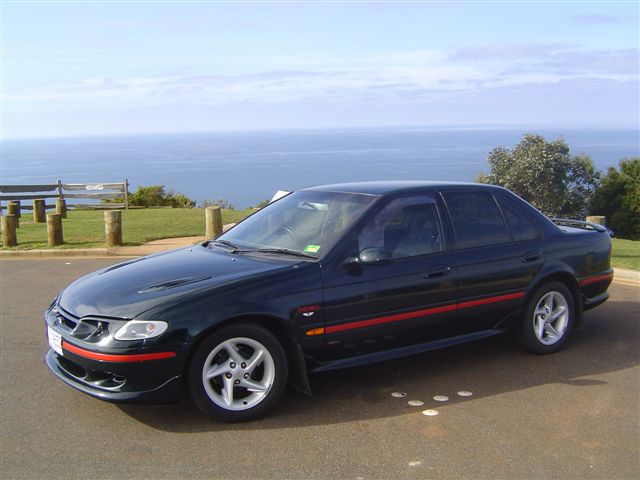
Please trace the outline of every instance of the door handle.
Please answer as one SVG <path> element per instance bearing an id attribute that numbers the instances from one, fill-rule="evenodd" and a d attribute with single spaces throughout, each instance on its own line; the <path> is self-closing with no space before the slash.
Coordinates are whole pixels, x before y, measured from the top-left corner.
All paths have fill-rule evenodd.
<path id="1" fill-rule="evenodd" d="M 537 260 L 541 257 L 541 253 L 538 251 L 532 251 L 524 254 L 523 254 L 521 258 L 523 263 L 531 262 Z"/>
<path id="2" fill-rule="evenodd" d="M 433 278 L 446 275 L 450 272 L 451 268 L 449 266 L 445 265 L 441 265 L 433 268 L 424 273 L 423 277 L 426 278 Z"/>

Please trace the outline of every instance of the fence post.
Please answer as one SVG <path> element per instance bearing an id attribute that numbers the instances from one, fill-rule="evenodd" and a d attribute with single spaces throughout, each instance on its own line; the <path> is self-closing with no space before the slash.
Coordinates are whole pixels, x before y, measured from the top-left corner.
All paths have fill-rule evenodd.
<path id="1" fill-rule="evenodd" d="M 128 179 L 125 179 L 124 184 L 124 201 L 125 209 L 128 210 L 129 206 L 128 192 L 128 188 L 129 184 L 128 183 Z"/>
<path id="2" fill-rule="evenodd" d="M 223 231 L 222 225 L 221 210 L 219 206 L 205 207 L 206 233 L 206 239 L 212 239 L 218 237 Z"/>
<path id="3" fill-rule="evenodd" d="M 14 203 L 16 206 L 16 210 L 15 214 L 19 219 L 21 216 L 21 201 L 19 200 L 13 200 L 8 203 Z"/>
<path id="4" fill-rule="evenodd" d="M 19 215 L 20 210 L 20 206 L 19 202 L 15 201 L 12 201 L 8 202 L 7 210 L 7 214 L 10 215 L 14 215 L 15 217 L 15 227 L 19 229 L 19 223 L 20 213 Z"/>
<path id="5" fill-rule="evenodd" d="M 106 245 L 107 247 L 120 246 L 122 245 L 122 234 L 121 211 L 104 211 Z"/>
<path id="6" fill-rule="evenodd" d="M 67 218 L 67 214 L 66 201 L 64 198 L 57 198 L 56 201 L 56 213 L 61 215 L 62 218 Z"/>
<path id="7" fill-rule="evenodd" d="M 33 218 L 35 223 L 46 223 L 45 210 L 45 199 L 33 199 Z"/>
<path id="8" fill-rule="evenodd" d="M 46 215 L 47 219 L 47 230 L 48 244 L 51 246 L 55 246 L 63 244 L 62 216 L 58 213 L 52 213 Z"/>
<path id="9" fill-rule="evenodd" d="M 592 223 L 601 225 L 606 226 L 606 217 L 604 216 L 587 216 L 585 221 Z"/>
<path id="10" fill-rule="evenodd" d="M 2 228 L 3 246 L 8 247 L 12 247 L 17 245 L 16 224 L 16 219 L 15 215 L 4 215 L 1 217 L 1 222 Z"/>

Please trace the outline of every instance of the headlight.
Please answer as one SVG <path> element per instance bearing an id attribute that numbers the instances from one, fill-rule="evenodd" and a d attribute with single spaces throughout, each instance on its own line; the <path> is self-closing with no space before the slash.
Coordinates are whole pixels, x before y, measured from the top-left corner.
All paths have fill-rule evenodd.
<path id="1" fill-rule="evenodd" d="M 140 320 L 130 320 L 115 333 L 114 338 L 117 340 L 136 340 L 153 338 L 158 336 L 165 332 L 168 327 L 167 323 L 162 321 Z"/>

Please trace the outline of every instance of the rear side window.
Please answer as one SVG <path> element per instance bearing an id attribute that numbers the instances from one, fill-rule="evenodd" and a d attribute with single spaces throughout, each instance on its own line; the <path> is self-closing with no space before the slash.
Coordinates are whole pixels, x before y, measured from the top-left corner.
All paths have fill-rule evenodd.
<path id="1" fill-rule="evenodd" d="M 535 239 L 538 237 L 538 231 L 534 222 L 507 201 L 500 199 L 500 204 L 511 230 L 511 232 L 515 241 L 523 241 Z"/>
<path id="2" fill-rule="evenodd" d="M 491 194 L 487 192 L 445 192 L 443 195 L 452 221 L 458 248 L 468 248 L 510 242 L 511 238 L 500 211 Z"/>

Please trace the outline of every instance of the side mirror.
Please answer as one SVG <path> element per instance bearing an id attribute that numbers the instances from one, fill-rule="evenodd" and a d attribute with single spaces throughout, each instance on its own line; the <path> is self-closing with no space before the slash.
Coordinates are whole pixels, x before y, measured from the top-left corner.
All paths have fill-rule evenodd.
<path id="1" fill-rule="evenodd" d="M 392 257 L 391 253 L 387 250 L 383 248 L 377 247 L 370 247 L 362 250 L 359 255 L 359 259 L 358 263 L 362 264 L 379 265 L 383 265 L 387 264 L 392 263 Z"/>

